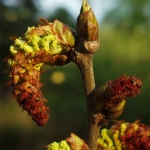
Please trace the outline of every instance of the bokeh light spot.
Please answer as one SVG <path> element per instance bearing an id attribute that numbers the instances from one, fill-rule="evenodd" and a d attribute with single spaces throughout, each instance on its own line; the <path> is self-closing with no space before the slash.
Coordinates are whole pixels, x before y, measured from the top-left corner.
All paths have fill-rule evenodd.
<path id="1" fill-rule="evenodd" d="M 52 82 L 56 84 L 60 84 L 64 82 L 65 78 L 65 74 L 64 73 L 60 71 L 58 71 L 54 72 L 51 76 L 51 78 L 50 78 Z"/>
<path id="2" fill-rule="evenodd" d="M 5 18 L 9 21 L 11 22 L 15 22 L 18 18 L 17 14 L 14 10 L 10 9 L 6 9 L 6 11 L 4 13 Z"/>

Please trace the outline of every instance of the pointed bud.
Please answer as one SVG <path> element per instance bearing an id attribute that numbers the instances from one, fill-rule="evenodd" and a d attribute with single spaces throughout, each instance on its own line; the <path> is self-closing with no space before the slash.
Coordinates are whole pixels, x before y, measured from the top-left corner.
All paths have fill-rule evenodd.
<path id="1" fill-rule="evenodd" d="M 127 97 L 134 96 L 140 93 L 140 90 L 142 86 L 142 81 L 134 76 L 130 77 L 124 75 L 115 80 L 111 81 L 110 81 L 106 83 L 98 89 L 96 93 L 94 98 L 95 108 L 110 119 L 115 119 L 120 116 L 124 108 L 126 102 L 125 98 L 126 100 Z"/>
<path id="2" fill-rule="evenodd" d="M 77 19 L 77 31 L 78 39 L 84 39 L 88 41 L 94 41 L 98 39 L 98 23 L 96 18 L 90 6 L 87 1 L 88 0 L 83 0 L 82 6 L 80 12 L 80 13 Z"/>

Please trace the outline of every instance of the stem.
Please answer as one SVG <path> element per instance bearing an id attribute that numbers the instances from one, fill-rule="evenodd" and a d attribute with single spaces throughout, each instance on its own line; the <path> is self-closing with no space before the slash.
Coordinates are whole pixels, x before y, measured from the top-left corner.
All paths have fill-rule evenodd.
<path id="1" fill-rule="evenodd" d="M 86 140 L 90 150 L 96 150 L 97 148 L 97 141 L 99 133 L 100 128 L 99 121 L 97 121 L 98 115 L 95 109 L 94 108 L 93 104 L 93 100 L 95 93 L 96 89 L 95 88 L 95 82 L 93 69 L 93 65 L 92 61 L 93 59 L 93 53 L 87 52 L 87 48 L 85 48 L 85 42 L 84 44 L 77 46 L 75 53 L 76 58 L 75 58 L 74 62 L 76 63 L 80 70 L 82 77 L 85 91 L 86 99 L 87 108 L 88 114 L 88 120 L 87 127 Z M 91 43 L 93 43 L 92 41 Z"/>

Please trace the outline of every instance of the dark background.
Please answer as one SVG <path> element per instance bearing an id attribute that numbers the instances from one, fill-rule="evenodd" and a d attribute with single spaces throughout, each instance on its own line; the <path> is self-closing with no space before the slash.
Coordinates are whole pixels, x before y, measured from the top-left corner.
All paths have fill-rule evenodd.
<path id="1" fill-rule="evenodd" d="M 9 80 L 8 75 L 5 71 L 7 67 L 7 64 L 3 62 L 4 58 L 9 54 L 9 48 L 12 42 L 8 37 L 11 35 L 22 36 L 28 26 L 37 26 L 40 15 L 40 11 L 35 4 L 35 1 L 24 0 L 20 2 L 15 6 L 5 6 L 1 0 L 0 1 L 0 81 L 0 150 L 30 150 L 34 149 L 38 150 L 42 150 L 46 149 L 45 146 L 54 141 L 60 141 L 68 136 L 72 132 L 83 138 L 85 137 L 86 119 L 86 107 L 83 86 L 79 70 L 75 64 L 71 63 L 62 67 L 54 67 L 44 66 L 45 73 L 41 75 L 41 80 L 46 86 L 42 89 L 45 96 L 49 101 L 47 103 L 50 109 L 49 113 L 51 117 L 46 125 L 42 127 L 38 127 L 27 114 L 26 112 L 22 112 L 12 95 L 12 87 L 7 86 L 6 84 Z M 142 79 L 144 85 L 140 94 L 135 98 L 129 98 L 126 105 L 123 113 L 119 119 L 133 122 L 137 119 L 140 119 L 145 124 L 150 125 L 150 121 L 149 117 L 150 111 L 150 62 L 150 0 L 119 0 L 117 7 L 106 14 L 104 18 L 100 23 L 100 27 L 99 38 L 101 45 L 94 57 L 94 66 L 96 85 L 98 87 L 106 82 L 106 81 L 114 79 L 124 74 L 130 75 L 134 75 Z M 61 7 L 49 16 L 48 20 L 52 22 L 55 18 L 69 25 L 73 28 L 75 28 L 75 21 L 68 11 L 68 10 Z"/>

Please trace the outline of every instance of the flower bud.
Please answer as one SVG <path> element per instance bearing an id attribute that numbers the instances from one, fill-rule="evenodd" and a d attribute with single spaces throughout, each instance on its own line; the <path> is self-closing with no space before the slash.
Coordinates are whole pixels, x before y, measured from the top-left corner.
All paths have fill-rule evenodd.
<path id="1" fill-rule="evenodd" d="M 95 108 L 110 119 L 115 119 L 120 116 L 124 108 L 126 101 L 125 99 L 128 97 L 133 96 L 140 93 L 140 90 L 142 86 L 142 81 L 134 76 L 130 77 L 124 75 L 115 80 L 107 82 L 97 90 L 94 98 L 94 102 Z"/>
<path id="2" fill-rule="evenodd" d="M 86 0 L 83 0 L 82 6 L 80 12 L 80 13 L 77 19 L 77 33 L 79 41 L 80 39 L 84 39 L 88 41 L 94 41 L 98 39 L 98 23 L 96 18 L 90 6 Z"/>

